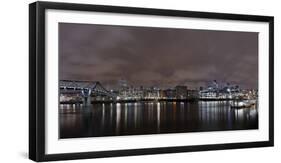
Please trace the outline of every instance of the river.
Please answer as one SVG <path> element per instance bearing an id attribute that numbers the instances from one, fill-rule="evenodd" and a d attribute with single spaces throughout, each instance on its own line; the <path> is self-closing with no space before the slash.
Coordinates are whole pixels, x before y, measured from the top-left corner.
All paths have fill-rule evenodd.
<path id="1" fill-rule="evenodd" d="M 81 104 L 61 104 L 59 108 L 59 130 L 60 138 L 71 138 L 90 137 L 111 136 L 134 135 L 152 134 L 171 133 L 196 132 L 211 131 L 236 130 L 258 129 L 258 110 L 257 104 L 249 108 L 230 108 L 230 101 L 200 101 L 196 102 L 147 102 L 117 103 L 95 104 L 88 106 L 84 106 Z"/>

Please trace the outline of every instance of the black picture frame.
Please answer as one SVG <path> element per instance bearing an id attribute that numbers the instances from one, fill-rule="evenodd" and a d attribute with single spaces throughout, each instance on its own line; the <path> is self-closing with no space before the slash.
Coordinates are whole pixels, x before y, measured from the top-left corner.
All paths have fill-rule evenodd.
<path id="1" fill-rule="evenodd" d="M 90 158 L 111 157 L 122 156 L 141 155 L 154 154 L 169 153 L 214 150 L 231 149 L 244 148 L 263 147 L 274 146 L 274 112 L 273 108 L 274 100 L 274 56 L 274 18 L 270 16 L 244 15 L 236 14 L 215 13 L 205 12 L 184 11 L 160 9 L 142 8 L 125 7 L 79 4 L 66 3 L 44 2 L 35 2 L 29 5 L 29 159 L 36 161 L 52 161 L 59 160 L 82 159 Z M 269 140 L 265 141 L 240 143 L 218 144 L 206 145 L 184 146 L 164 147 L 144 149 L 122 150 L 106 151 L 75 153 L 71 153 L 45 154 L 45 103 L 45 90 L 46 92 L 45 81 L 46 77 L 45 70 L 45 21 L 46 17 L 45 13 L 47 9 L 78 11 L 121 13 L 128 14 L 154 15 L 182 17 L 217 19 L 228 20 L 235 20 L 259 22 L 269 22 L 269 83 L 268 87 L 269 91 L 269 134 Z"/>

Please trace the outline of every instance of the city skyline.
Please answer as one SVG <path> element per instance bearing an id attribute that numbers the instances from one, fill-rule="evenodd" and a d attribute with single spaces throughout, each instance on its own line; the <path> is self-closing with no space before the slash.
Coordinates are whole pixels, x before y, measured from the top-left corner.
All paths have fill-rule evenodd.
<path id="1" fill-rule="evenodd" d="M 112 88 L 117 85 L 119 80 L 128 80 L 132 85 L 139 86 L 154 86 L 169 87 L 179 85 L 184 85 L 192 87 L 204 86 L 207 81 L 218 80 L 224 82 L 228 82 L 240 85 L 245 88 L 257 89 L 258 83 L 258 33 L 247 32 L 214 31 L 186 29 L 161 28 L 118 26 L 83 24 L 77 24 L 59 23 L 59 80 L 85 80 L 100 81 L 107 87 Z"/>
<path id="2" fill-rule="evenodd" d="M 136 89 L 140 89 L 141 88 L 146 89 L 150 89 L 152 88 L 165 90 L 166 89 L 174 89 L 178 86 L 185 86 L 189 89 L 194 90 L 206 89 L 209 87 L 213 87 L 216 85 L 217 88 L 221 89 L 227 87 L 236 87 L 247 90 L 254 90 L 250 88 L 242 88 L 239 84 L 227 82 L 222 82 L 215 80 L 211 81 L 207 81 L 204 85 L 201 85 L 197 87 L 192 87 L 188 85 L 183 84 L 181 85 L 179 84 L 175 85 L 171 85 L 168 87 L 164 87 L 160 85 L 149 85 L 145 86 L 141 85 L 134 85 L 129 82 L 131 81 L 124 80 L 120 79 L 122 80 L 116 81 L 116 84 L 110 88 L 109 88 L 99 81 L 92 81 L 84 80 L 86 81 L 80 80 L 60 80 L 60 85 L 65 85 L 62 83 L 67 82 L 72 83 L 70 82 L 77 83 L 83 83 L 87 85 L 87 84 L 94 83 L 98 83 L 102 85 L 103 87 L 109 91 L 110 90 L 118 91 L 120 88 L 124 87 Z"/>

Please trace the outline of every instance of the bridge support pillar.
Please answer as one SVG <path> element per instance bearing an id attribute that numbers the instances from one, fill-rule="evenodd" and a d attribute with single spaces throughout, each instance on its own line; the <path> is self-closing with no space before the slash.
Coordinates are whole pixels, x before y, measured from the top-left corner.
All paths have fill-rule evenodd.
<path id="1" fill-rule="evenodd" d="M 87 90 L 82 90 L 83 100 L 83 104 L 84 106 L 88 106 L 91 105 L 91 89 Z"/>
<path id="2" fill-rule="evenodd" d="M 83 97 L 83 105 L 87 106 L 91 105 L 91 97 L 90 96 L 88 97 Z"/>

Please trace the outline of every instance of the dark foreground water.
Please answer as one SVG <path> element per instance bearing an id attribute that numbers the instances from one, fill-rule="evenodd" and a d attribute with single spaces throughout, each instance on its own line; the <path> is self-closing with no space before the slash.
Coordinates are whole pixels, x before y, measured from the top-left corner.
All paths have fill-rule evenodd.
<path id="1" fill-rule="evenodd" d="M 109 136 L 131 135 L 148 134 L 171 133 L 205 131 L 236 130 L 253 129 L 258 129 L 258 114 L 257 105 L 255 105 L 250 108 L 245 108 L 237 109 L 231 108 L 228 101 L 201 101 L 199 102 L 190 103 L 182 102 L 148 102 L 126 103 L 94 104 L 90 106 L 86 107 L 80 104 L 61 104 L 59 111 L 59 128 L 60 138 L 71 138 L 88 137 Z"/>

